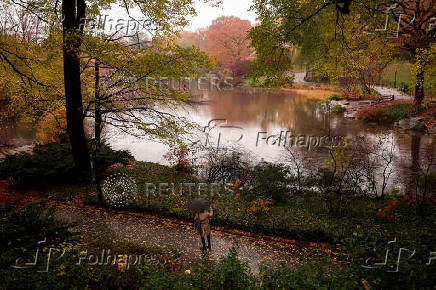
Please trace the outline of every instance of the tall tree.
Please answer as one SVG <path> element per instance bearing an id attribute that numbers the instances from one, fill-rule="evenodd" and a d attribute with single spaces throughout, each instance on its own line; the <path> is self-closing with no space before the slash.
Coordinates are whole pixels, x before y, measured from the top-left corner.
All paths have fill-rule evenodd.
<path id="1" fill-rule="evenodd" d="M 340 62 L 346 54 L 352 55 L 362 47 L 357 44 L 363 40 L 369 44 L 373 42 L 380 46 L 389 38 L 391 50 L 397 43 L 402 48 L 407 50 L 415 57 L 417 64 L 423 51 L 428 51 L 435 38 L 436 25 L 433 24 L 436 14 L 434 7 L 434 0 L 389 0 L 367 1 L 354 0 L 334 1 L 317 0 L 308 2 L 303 2 L 295 0 L 254 0 L 254 7 L 259 16 L 261 24 L 251 30 L 250 35 L 258 57 L 256 64 L 255 77 L 259 76 L 272 77 L 278 79 L 284 75 L 293 65 L 286 56 L 286 48 L 290 45 L 298 45 L 309 58 L 317 65 L 324 63 L 330 63 L 331 71 L 338 75 L 343 68 Z M 417 82 L 415 90 L 415 99 L 418 104 L 423 100 L 424 73 L 422 68 L 415 70 Z M 368 34 L 353 41 L 353 36 L 364 33 Z M 365 25 L 359 30 L 354 29 L 358 23 Z M 389 25 L 385 25 L 385 17 L 390 18 Z M 398 37 L 392 37 L 392 29 Z M 366 48 L 371 51 L 372 44 Z"/>
<path id="2" fill-rule="evenodd" d="M 85 0 L 62 0 L 62 7 L 63 31 L 63 53 L 64 75 L 67 127 L 77 174 L 85 179 L 89 179 L 91 175 L 90 158 L 83 125 L 83 113 L 81 75 L 80 58 L 80 50 L 82 42 L 82 37 L 84 28 L 81 24 L 86 15 L 86 7 Z"/>
<path id="3" fill-rule="evenodd" d="M 431 49 L 431 44 L 436 41 L 436 2 L 433 0 L 389 0 L 386 4 L 381 6 L 386 12 L 390 14 L 392 18 L 396 20 L 398 24 L 397 36 L 401 44 L 401 48 L 407 51 L 411 54 L 415 65 L 414 68 L 415 86 L 414 90 L 415 96 L 415 103 L 420 104 L 424 98 L 424 90 L 425 72 L 428 62 L 434 60 L 431 55 L 435 53 Z M 435 67 L 436 63 L 432 62 Z"/>
<path id="4" fill-rule="evenodd" d="M 206 52 L 215 58 L 218 67 L 228 66 L 247 59 L 251 51 L 249 46 L 250 42 L 247 36 L 251 26 L 250 20 L 241 20 L 240 18 L 233 16 L 222 16 L 212 21 L 212 24 L 206 29 L 206 42 L 204 46 Z"/>
<path id="5" fill-rule="evenodd" d="M 35 58 L 30 59 L 25 56 L 27 53 L 23 51 L 18 54 L 8 49 L 8 38 L 2 38 L 0 44 L 0 56 L 9 68 L 8 73 L 12 72 L 22 80 L 27 90 L 41 94 L 41 87 L 46 89 L 55 87 L 57 92 L 49 95 L 64 98 L 67 115 L 67 125 L 77 171 L 86 179 L 90 176 L 90 168 L 89 155 L 83 128 L 83 120 L 85 115 L 83 109 L 84 87 L 81 78 L 88 76 L 82 70 L 83 38 L 86 33 L 94 34 L 91 28 L 87 33 L 85 28 L 86 24 L 85 19 L 98 15 L 101 10 L 109 8 L 111 4 L 117 4 L 124 8 L 129 15 L 130 20 L 135 20 L 130 14 L 130 10 L 136 7 L 148 22 L 142 21 L 141 29 L 152 31 L 156 39 L 163 38 L 171 39 L 175 32 L 188 23 L 188 17 L 194 15 L 193 0 L 186 1 L 160 0 L 149 1 L 141 0 L 110 0 L 106 1 L 78 0 L 47 1 L 3 0 L 4 3 L 21 7 L 28 13 L 34 15 L 45 24 L 45 38 L 55 40 L 57 26 L 53 27 L 50 24 L 57 20 L 62 19 L 62 40 L 63 70 L 64 77 L 63 90 L 59 92 L 59 86 L 53 86 L 45 83 L 36 77 L 31 67 L 36 63 L 42 63 Z M 38 50 L 42 50 L 40 44 L 20 43 L 19 47 L 32 46 Z M 23 96 L 22 91 L 14 90 L 18 95 Z M 131 119 L 133 123 L 138 123 L 138 119 Z M 60 16 L 59 14 L 59 4 L 62 4 Z M 164 66 L 169 64 L 159 62 Z M 52 105 L 59 105 L 58 101 Z M 50 65 L 50 60 L 46 61 Z M 56 74 L 57 79 L 60 74 Z"/>

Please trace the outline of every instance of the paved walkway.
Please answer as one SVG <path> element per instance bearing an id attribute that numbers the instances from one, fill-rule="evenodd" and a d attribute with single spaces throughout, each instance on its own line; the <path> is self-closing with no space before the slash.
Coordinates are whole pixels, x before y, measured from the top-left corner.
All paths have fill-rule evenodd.
<path id="1" fill-rule="evenodd" d="M 380 86 L 374 86 L 373 89 L 378 93 L 383 96 L 389 97 L 393 95 L 395 97 L 395 101 L 396 100 L 413 99 L 412 98 L 411 96 L 406 94 L 395 88 L 392 88 Z M 304 80 L 306 73 L 307 72 L 295 72 L 294 75 L 294 82 L 297 83 L 306 84 L 310 84 Z"/>
<path id="2" fill-rule="evenodd" d="M 60 219 L 78 222 L 76 230 L 81 231 L 85 238 L 96 234 L 114 240 L 126 240 L 149 247 L 160 247 L 178 250 L 182 259 L 189 259 L 193 257 L 201 257 L 200 248 L 201 244 L 197 233 L 190 223 L 174 220 L 154 217 L 149 215 L 102 209 L 86 206 L 74 206 L 70 204 L 56 204 L 56 214 Z M 248 263 L 253 273 L 258 273 L 261 261 L 280 262 L 286 262 L 297 266 L 306 258 L 315 259 L 321 255 L 328 256 L 324 252 L 317 248 L 289 240 L 269 240 L 265 237 L 260 237 L 252 234 L 248 236 L 232 234 L 216 228 L 211 233 L 212 247 L 211 257 L 215 259 L 227 255 L 228 251 L 236 242 L 239 246 L 238 253 L 241 260 Z M 328 248 L 323 250 L 329 252 Z"/>
<path id="3" fill-rule="evenodd" d="M 380 86 L 375 86 L 374 89 L 376 92 L 383 96 L 394 96 L 395 100 L 408 100 L 413 98 L 411 96 L 404 93 L 397 89 L 393 88 L 384 87 Z"/>

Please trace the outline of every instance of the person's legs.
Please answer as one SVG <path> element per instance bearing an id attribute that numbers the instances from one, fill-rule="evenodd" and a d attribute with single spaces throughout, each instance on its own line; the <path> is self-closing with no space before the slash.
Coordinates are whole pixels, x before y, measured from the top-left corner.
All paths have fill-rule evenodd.
<path id="1" fill-rule="evenodd" d="M 211 250 L 211 246 L 210 235 L 207 236 L 208 245 L 208 249 Z"/>
<path id="2" fill-rule="evenodd" d="M 206 249 L 205 238 L 203 237 L 201 237 L 202 247 L 202 249 L 200 250 L 205 251 Z"/>

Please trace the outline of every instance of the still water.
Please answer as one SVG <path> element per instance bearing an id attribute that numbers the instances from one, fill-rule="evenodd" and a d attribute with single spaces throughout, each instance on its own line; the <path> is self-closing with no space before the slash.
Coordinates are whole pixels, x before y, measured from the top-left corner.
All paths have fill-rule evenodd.
<path id="1" fill-rule="evenodd" d="M 357 121 L 330 114 L 323 106 L 323 98 L 333 92 L 322 90 L 272 90 L 250 89 L 235 89 L 226 91 L 205 91 L 198 94 L 195 99 L 206 103 L 181 110 L 179 114 L 184 116 L 202 126 L 210 134 L 209 141 L 209 146 L 238 146 L 250 151 L 255 159 L 276 162 L 286 162 L 287 157 L 283 144 L 274 141 L 279 136 L 304 136 L 307 145 L 308 141 L 326 136 L 349 137 L 364 136 L 370 140 L 386 134 L 394 145 L 395 160 L 393 164 L 394 169 L 390 179 L 390 186 L 407 187 L 407 183 L 414 178 L 413 173 L 417 171 L 418 161 L 425 154 L 435 154 L 436 135 L 422 135 L 405 133 L 373 125 L 363 124 Z M 156 141 L 140 139 L 110 129 L 109 142 L 115 149 L 128 149 L 138 160 L 162 163 L 168 163 L 163 156 L 169 150 L 167 146 Z M 323 163 L 328 153 L 319 146 L 308 147 L 301 145 L 293 147 L 301 153 L 316 157 L 313 162 Z"/>
<path id="2" fill-rule="evenodd" d="M 393 172 L 390 178 L 390 187 L 401 187 L 407 191 L 420 165 L 420 160 L 430 155 L 436 156 L 436 135 L 415 134 L 402 132 L 360 122 L 331 114 L 324 108 L 323 98 L 333 92 L 322 90 L 272 90 L 250 89 L 235 89 L 224 91 L 208 91 L 196 92 L 194 99 L 203 103 L 178 110 L 177 114 L 197 123 L 209 134 L 207 145 L 215 147 L 237 146 L 251 153 L 253 161 L 288 162 L 289 158 L 283 143 L 275 142 L 281 134 L 282 138 L 289 141 L 288 147 L 292 136 L 304 136 L 305 144 L 309 143 L 315 145 L 308 148 L 304 145 L 299 144 L 292 147 L 304 156 L 308 156 L 313 164 L 323 164 L 328 153 L 321 147 L 321 143 L 316 146 L 317 140 L 326 136 L 349 137 L 363 136 L 367 139 L 376 141 L 378 137 L 386 134 L 394 145 L 393 152 L 395 156 L 393 164 Z M 167 160 L 162 156 L 169 151 L 169 147 L 155 140 L 140 139 L 123 133 L 114 128 L 108 128 L 106 138 L 114 149 L 127 149 L 134 155 L 137 160 L 155 162 L 167 164 Z M 35 139 L 35 130 L 17 126 L 0 129 L 0 144 L 11 144 L 15 146 L 22 146 L 33 143 Z M 307 140 L 316 141 L 312 143 Z"/>

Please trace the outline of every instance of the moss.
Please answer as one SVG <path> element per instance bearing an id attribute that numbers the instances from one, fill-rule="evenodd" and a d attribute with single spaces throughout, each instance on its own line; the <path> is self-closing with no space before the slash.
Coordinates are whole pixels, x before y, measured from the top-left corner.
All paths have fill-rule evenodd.
<path id="1" fill-rule="evenodd" d="M 341 114 L 345 112 L 346 110 L 346 108 L 340 105 L 335 105 L 337 106 L 332 107 L 331 111 L 336 114 Z"/>
<path id="2" fill-rule="evenodd" d="M 337 94 L 332 94 L 330 95 L 325 97 L 324 101 L 338 101 L 343 99 L 342 97 Z"/>

